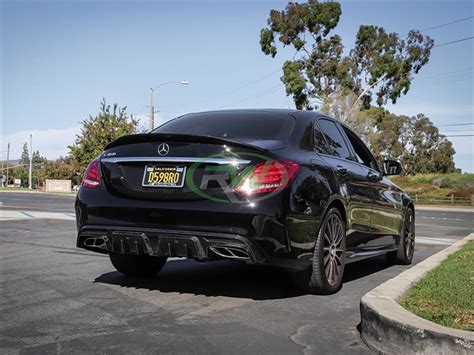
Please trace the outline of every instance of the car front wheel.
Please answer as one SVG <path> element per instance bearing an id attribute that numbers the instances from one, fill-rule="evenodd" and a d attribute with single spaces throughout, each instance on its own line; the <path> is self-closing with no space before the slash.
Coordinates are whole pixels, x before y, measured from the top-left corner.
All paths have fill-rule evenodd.
<path id="1" fill-rule="evenodd" d="M 338 209 L 336 208 L 331 208 L 324 218 L 317 236 L 314 251 L 312 266 L 307 270 L 298 273 L 294 275 L 296 286 L 305 292 L 319 294 L 330 294 L 338 291 L 341 287 L 345 264 L 346 242 L 346 231 L 345 224 Z"/>
<path id="2" fill-rule="evenodd" d="M 146 255 L 140 255 L 120 254 L 110 253 L 109 256 L 112 263 L 116 270 L 123 274 L 127 276 L 137 276 L 150 277 L 155 275 L 162 269 L 166 262 L 167 257 L 158 257 Z"/>

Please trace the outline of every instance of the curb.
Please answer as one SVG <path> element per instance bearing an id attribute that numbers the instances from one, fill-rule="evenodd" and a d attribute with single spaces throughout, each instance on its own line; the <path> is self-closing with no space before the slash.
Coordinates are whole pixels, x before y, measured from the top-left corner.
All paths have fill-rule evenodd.
<path id="1" fill-rule="evenodd" d="M 396 301 L 429 272 L 443 261 L 452 253 L 458 250 L 470 240 L 474 240 L 474 232 L 470 235 L 416 265 L 365 294 L 360 301 L 361 323 L 361 336 L 363 340 L 370 349 L 383 354 L 389 353 L 416 354 L 474 354 L 474 332 L 445 327 L 419 317 L 405 309 Z"/>

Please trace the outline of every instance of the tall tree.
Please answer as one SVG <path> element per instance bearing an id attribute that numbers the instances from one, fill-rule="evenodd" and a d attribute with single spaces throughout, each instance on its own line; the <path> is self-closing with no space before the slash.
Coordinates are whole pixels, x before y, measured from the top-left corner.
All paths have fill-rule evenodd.
<path id="1" fill-rule="evenodd" d="M 369 113 L 368 110 L 361 110 L 362 103 L 358 100 L 356 95 L 349 89 L 345 88 L 339 88 L 328 96 L 320 108 L 320 111 L 348 125 L 366 141 L 370 142 L 372 134 L 375 130 L 373 114 Z"/>
<path id="2" fill-rule="evenodd" d="M 84 172 L 88 164 L 101 153 L 105 145 L 121 136 L 129 134 L 133 134 L 137 132 L 138 120 L 134 118 L 126 112 L 126 107 L 119 107 L 117 103 L 112 106 L 106 104 L 105 99 L 103 99 L 100 105 L 100 112 L 95 116 L 91 116 L 82 122 L 81 132 L 77 136 L 74 144 L 68 147 L 70 150 L 70 155 L 81 173 Z"/>
<path id="3" fill-rule="evenodd" d="M 368 109 L 373 95 L 380 106 L 389 100 L 394 104 L 402 94 L 407 94 L 414 76 L 428 62 L 434 42 L 428 37 L 423 35 L 418 31 L 410 31 L 406 37 L 393 33 L 388 33 L 383 27 L 363 25 L 359 27 L 354 47 L 346 56 L 341 37 L 331 32 L 337 27 L 342 12 L 340 4 L 336 2 L 327 2 L 321 3 L 316 0 L 310 0 L 302 4 L 289 2 L 284 11 L 271 10 L 268 20 L 268 27 L 262 29 L 260 35 L 261 50 L 267 55 L 275 57 L 278 51 L 276 44 L 277 39 L 284 47 L 292 46 L 295 51 L 293 58 L 284 63 L 282 80 L 285 86 L 287 95 L 291 95 L 298 109 L 311 109 L 318 108 L 338 89 L 344 88 L 351 90 L 356 96 L 362 95 L 364 107 Z"/>
<path id="4" fill-rule="evenodd" d="M 440 134 L 438 128 L 434 126 L 430 119 L 422 114 L 418 115 L 409 119 L 407 123 L 407 127 L 412 136 L 407 148 L 405 159 L 405 167 L 408 174 L 436 172 L 442 173 L 453 172 L 455 169 L 453 158 L 455 151 L 450 141 L 445 136 Z"/>
<path id="5" fill-rule="evenodd" d="M 20 161 L 22 165 L 26 165 L 29 164 L 30 158 L 28 146 L 29 145 L 25 142 L 23 146 L 21 157 L 21 161 Z"/>
<path id="6" fill-rule="evenodd" d="M 25 142 L 23 146 L 23 148 L 21 156 L 21 161 L 20 161 L 22 165 L 29 165 L 30 161 L 30 156 L 28 144 Z M 42 157 L 39 152 L 38 150 L 33 152 L 32 161 L 32 163 L 36 166 L 45 162 L 46 158 Z"/>
<path id="7" fill-rule="evenodd" d="M 370 145 L 373 152 L 383 160 L 386 158 L 395 158 L 400 159 L 406 175 L 413 175 L 419 173 L 447 173 L 455 171 L 454 157 L 455 151 L 451 143 L 444 135 L 440 134 L 438 128 L 433 124 L 429 118 L 422 114 L 413 117 L 403 116 L 399 116 L 382 109 L 371 108 L 370 110 L 365 110 L 373 117 L 376 131 L 371 137 Z"/>

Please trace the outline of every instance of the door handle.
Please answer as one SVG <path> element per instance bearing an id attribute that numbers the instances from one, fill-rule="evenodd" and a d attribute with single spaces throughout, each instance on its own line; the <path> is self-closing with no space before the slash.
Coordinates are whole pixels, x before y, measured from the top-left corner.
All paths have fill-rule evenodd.
<path id="1" fill-rule="evenodd" d="M 369 180 L 374 181 L 378 181 L 380 178 L 380 174 L 372 172 L 369 172 L 367 176 Z"/>
<path id="2" fill-rule="evenodd" d="M 338 165 L 336 168 L 336 170 L 337 174 L 342 175 L 347 175 L 348 172 L 347 169 L 342 166 Z"/>

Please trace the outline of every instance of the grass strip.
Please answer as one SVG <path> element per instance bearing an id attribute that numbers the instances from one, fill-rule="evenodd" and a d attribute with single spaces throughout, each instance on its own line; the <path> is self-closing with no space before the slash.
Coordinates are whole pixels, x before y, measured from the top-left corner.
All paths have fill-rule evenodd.
<path id="1" fill-rule="evenodd" d="M 470 241 L 456 252 L 452 254 L 436 268 L 431 271 L 400 300 L 401 305 L 416 315 L 444 326 L 471 331 L 474 331 L 474 241 Z"/>

